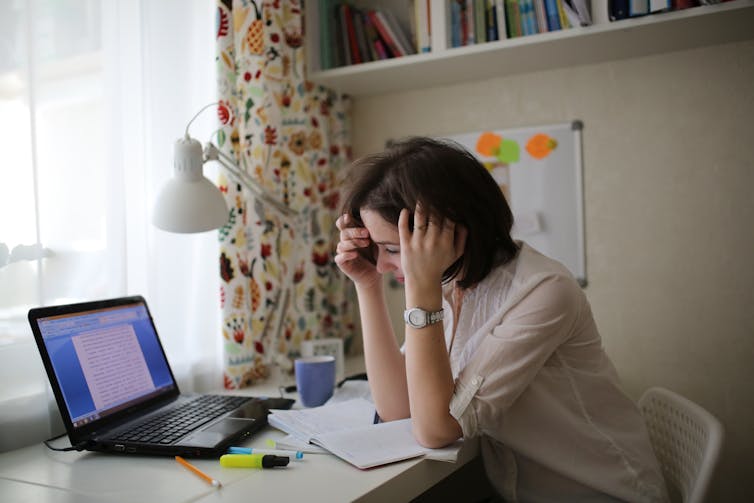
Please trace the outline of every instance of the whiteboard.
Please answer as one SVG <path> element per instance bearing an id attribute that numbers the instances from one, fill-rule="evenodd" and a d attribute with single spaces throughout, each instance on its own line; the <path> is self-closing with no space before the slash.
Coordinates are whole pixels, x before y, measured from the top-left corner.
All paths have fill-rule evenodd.
<path id="1" fill-rule="evenodd" d="M 505 195 L 514 215 L 513 237 L 523 241 L 544 254 L 560 262 L 570 270 L 582 287 L 587 285 L 585 258 L 585 248 L 583 202 L 582 121 L 574 121 L 566 123 L 535 127 L 479 131 L 443 137 L 460 144 L 475 155 L 489 170 Z"/>

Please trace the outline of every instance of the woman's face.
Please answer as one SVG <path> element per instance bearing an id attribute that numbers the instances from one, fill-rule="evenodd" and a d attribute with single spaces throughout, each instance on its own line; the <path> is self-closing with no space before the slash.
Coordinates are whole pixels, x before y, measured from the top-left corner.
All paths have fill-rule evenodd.
<path id="1" fill-rule="evenodd" d="M 381 274 L 385 274 L 389 272 L 393 272 L 395 279 L 402 284 L 404 280 L 401 264 L 400 245 L 398 227 L 384 220 L 377 212 L 369 210 L 360 210 L 360 216 L 362 221 L 369 232 L 370 238 L 375 245 L 377 251 L 376 258 L 376 269 Z"/>

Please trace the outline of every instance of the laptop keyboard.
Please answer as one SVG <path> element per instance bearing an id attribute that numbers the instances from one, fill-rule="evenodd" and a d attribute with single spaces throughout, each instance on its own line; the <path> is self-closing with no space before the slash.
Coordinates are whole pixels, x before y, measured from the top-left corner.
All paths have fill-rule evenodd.
<path id="1" fill-rule="evenodd" d="M 153 417 L 118 435 L 114 440 L 128 442 L 136 442 L 168 445 L 190 432 L 211 421 L 221 415 L 236 408 L 250 399 L 250 397 L 222 395 L 202 395 L 180 406 Z"/>

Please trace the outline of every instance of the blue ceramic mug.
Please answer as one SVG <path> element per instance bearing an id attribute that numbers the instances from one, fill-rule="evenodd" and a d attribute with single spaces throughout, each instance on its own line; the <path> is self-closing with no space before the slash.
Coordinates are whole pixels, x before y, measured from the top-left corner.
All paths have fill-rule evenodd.
<path id="1" fill-rule="evenodd" d="M 324 404 L 333 394 L 335 383 L 336 362 L 334 356 L 314 356 L 310 357 L 298 358 L 294 362 L 296 384 L 300 400 L 304 407 L 316 407 Z"/>

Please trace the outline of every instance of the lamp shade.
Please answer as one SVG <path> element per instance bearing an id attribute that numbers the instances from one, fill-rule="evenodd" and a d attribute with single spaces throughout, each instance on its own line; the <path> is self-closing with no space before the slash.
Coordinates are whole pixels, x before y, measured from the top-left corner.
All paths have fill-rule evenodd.
<path id="1" fill-rule="evenodd" d="M 201 143 L 187 136 L 176 141 L 174 155 L 174 175 L 161 190 L 154 209 L 153 224 L 163 230 L 179 233 L 191 233 L 202 232 L 218 228 L 226 224 L 229 217 L 228 207 L 220 190 L 203 175 L 203 160 Z"/>

